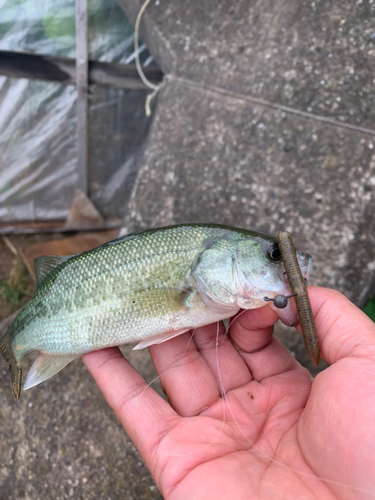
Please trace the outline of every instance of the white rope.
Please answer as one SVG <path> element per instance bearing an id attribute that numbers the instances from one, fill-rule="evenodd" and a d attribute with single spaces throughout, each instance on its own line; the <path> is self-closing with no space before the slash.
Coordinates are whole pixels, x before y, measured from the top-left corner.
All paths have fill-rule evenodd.
<path id="1" fill-rule="evenodd" d="M 139 52 L 139 28 L 142 16 L 144 12 L 149 4 L 151 0 L 146 0 L 142 6 L 137 16 L 135 24 L 134 39 L 135 61 L 137 70 L 140 77 L 144 84 L 148 87 L 154 91 L 147 96 L 145 104 L 145 108 L 146 116 L 151 116 L 151 112 L 150 105 L 151 101 L 157 94 L 160 89 L 161 84 L 155 85 L 148 80 L 143 71 L 140 63 Z"/>

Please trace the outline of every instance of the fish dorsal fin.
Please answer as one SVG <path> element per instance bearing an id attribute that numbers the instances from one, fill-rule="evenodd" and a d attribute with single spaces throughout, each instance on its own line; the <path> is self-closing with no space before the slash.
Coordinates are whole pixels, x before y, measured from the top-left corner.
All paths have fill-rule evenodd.
<path id="1" fill-rule="evenodd" d="M 33 264 L 34 262 L 34 267 L 37 285 L 38 287 L 49 273 L 59 265 L 72 257 L 72 255 L 63 255 L 59 256 L 41 256 L 34 259 Z"/>
<path id="2" fill-rule="evenodd" d="M 57 373 L 63 368 L 70 362 L 79 356 L 74 356 L 58 357 L 42 353 L 41 353 L 34 362 L 28 373 L 24 386 L 24 390 L 28 389 L 35 386 L 48 379 Z"/>

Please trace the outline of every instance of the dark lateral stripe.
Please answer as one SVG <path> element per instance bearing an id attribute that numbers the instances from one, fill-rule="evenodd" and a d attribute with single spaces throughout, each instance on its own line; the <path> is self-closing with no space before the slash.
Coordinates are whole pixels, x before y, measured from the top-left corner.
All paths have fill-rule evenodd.
<path id="1" fill-rule="evenodd" d="M 67 58 L 55 57 L 15 52 L 4 51 L 0 51 L 0 75 L 15 78 L 23 78 L 65 83 L 66 84 L 75 84 L 76 76 L 75 60 Z M 89 61 L 89 84 L 96 84 L 128 89 L 148 89 L 139 77 L 135 65 L 125 65 L 114 63 L 108 63 Z M 146 76 L 151 83 L 157 84 L 161 81 L 163 76 L 160 70 L 154 67 L 144 67 L 143 70 Z"/>

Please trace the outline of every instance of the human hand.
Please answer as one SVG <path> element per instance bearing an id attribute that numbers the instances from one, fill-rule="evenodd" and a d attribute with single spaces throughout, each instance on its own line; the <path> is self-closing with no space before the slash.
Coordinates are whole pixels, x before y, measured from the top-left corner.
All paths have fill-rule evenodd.
<path id="1" fill-rule="evenodd" d="M 336 291 L 309 286 L 309 293 L 321 347 L 322 356 L 331 366 L 312 380 L 308 372 L 272 334 L 274 324 L 278 318 L 269 306 L 245 312 L 234 321 L 228 338 L 220 324 L 216 346 L 218 325 L 214 324 L 197 329 L 191 341 L 188 333 L 150 348 L 151 355 L 170 405 L 155 392 L 123 357 L 118 347 L 85 354 L 83 360 L 109 404 L 139 451 L 166 500 L 251 499 L 339 499 L 375 499 L 375 324 L 343 296 Z M 221 385 L 227 394 L 222 398 Z"/>

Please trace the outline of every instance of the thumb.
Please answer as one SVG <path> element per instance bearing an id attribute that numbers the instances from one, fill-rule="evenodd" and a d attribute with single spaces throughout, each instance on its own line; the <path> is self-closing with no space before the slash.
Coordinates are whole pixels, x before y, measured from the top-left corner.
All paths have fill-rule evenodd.
<path id="1" fill-rule="evenodd" d="M 366 315 L 343 295 L 334 290 L 318 287 L 309 286 L 308 291 L 321 349 L 322 358 L 332 365 L 342 358 L 353 356 L 358 357 L 375 358 L 375 325 L 371 319 Z M 301 331 L 300 324 L 296 328 Z"/>

